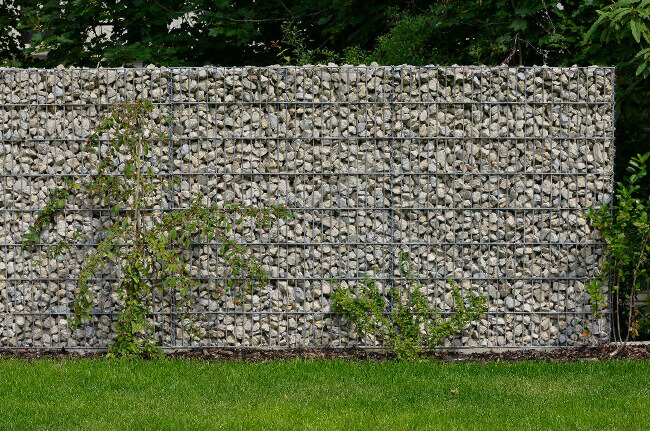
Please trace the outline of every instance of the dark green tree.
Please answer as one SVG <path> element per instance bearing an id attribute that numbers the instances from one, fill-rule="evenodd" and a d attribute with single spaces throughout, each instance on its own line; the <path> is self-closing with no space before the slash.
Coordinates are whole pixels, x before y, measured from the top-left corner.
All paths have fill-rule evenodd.
<path id="1" fill-rule="evenodd" d="M 230 65 L 265 65 L 279 62 L 271 42 L 283 40 L 282 27 L 287 23 L 297 26 L 306 32 L 308 39 L 316 47 L 338 52 L 349 46 L 359 46 L 365 49 L 372 48 L 377 37 L 387 32 L 392 24 L 390 18 L 410 10 L 423 11 L 428 2 L 420 0 L 403 1 L 387 0 L 372 2 L 357 0 L 296 0 L 274 1 L 234 0 L 121 0 L 117 2 L 104 2 L 89 0 L 53 1 L 14 0 L 20 7 L 20 30 L 28 37 L 30 46 L 21 48 L 27 54 L 47 52 L 47 58 L 32 59 L 30 64 L 48 67 L 64 64 L 83 66 L 117 66 L 138 63 L 175 66 Z"/>
<path id="2" fill-rule="evenodd" d="M 17 30 L 19 23 L 19 10 L 16 6 L 14 0 L 0 0 L 0 63 L 3 61 L 14 64 L 21 59 L 22 55 L 20 40 L 20 35 Z"/>
<path id="3" fill-rule="evenodd" d="M 164 0 L 150 2 L 139 0 L 122 0 L 118 2 L 82 1 L 72 1 L 64 2 L 50 1 L 38 2 L 17 0 L 22 6 L 20 30 L 29 36 L 29 46 L 23 47 L 26 55 L 47 52 L 47 58 L 32 59 L 30 64 L 49 67 L 64 64 L 82 66 L 113 66 L 137 62 L 162 64 L 178 62 L 177 58 L 183 51 L 192 51 L 188 36 L 183 30 L 189 25 L 183 18 L 186 8 L 183 2 Z M 167 27 L 178 19 L 178 27 L 171 30 Z"/>

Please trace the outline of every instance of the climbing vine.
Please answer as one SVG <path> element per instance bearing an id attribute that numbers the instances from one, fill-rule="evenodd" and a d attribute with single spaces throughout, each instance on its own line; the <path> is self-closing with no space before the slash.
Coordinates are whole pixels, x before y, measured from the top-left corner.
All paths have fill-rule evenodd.
<path id="1" fill-rule="evenodd" d="M 84 149 L 85 155 L 98 167 L 87 179 L 76 182 L 68 178 L 64 187 L 56 188 L 24 236 L 23 247 L 28 247 L 36 242 L 47 225 L 55 221 L 56 214 L 66 207 L 66 200 L 79 193 L 85 203 L 98 198 L 104 207 L 112 211 L 111 224 L 94 233 L 100 238 L 93 250 L 86 255 L 79 273 L 71 323 L 74 331 L 89 319 L 94 303 L 95 278 L 110 262 L 118 266 L 119 316 L 116 323 L 117 332 L 108 354 L 114 356 L 125 357 L 148 356 L 162 352 L 153 336 L 151 298 L 156 291 L 175 297 L 184 327 L 192 337 L 200 336 L 197 325 L 188 312 L 192 305 L 191 293 L 201 287 L 191 272 L 181 252 L 190 248 L 197 238 L 219 245 L 220 256 L 226 264 L 227 281 L 220 289 L 232 288 L 234 279 L 246 279 L 244 289 L 251 289 L 257 284 L 266 282 L 268 278 L 261 264 L 248 248 L 235 240 L 233 230 L 248 220 L 254 228 L 267 228 L 276 220 L 290 216 L 289 211 L 282 206 L 252 207 L 229 203 L 219 205 L 207 204 L 201 195 L 194 196 L 188 208 L 167 212 L 161 209 L 162 195 L 156 190 L 168 190 L 175 182 L 155 172 L 149 154 L 150 150 L 167 142 L 169 138 L 152 118 L 153 104 L 147 100 L 113 106 L 88 139 Z M 71 243 L 63 241 L 47 250 L 50 258 L 70 251 Z M 78 230 L 72 237 L 75 241 L 83 235 Z M 163 126 L 174 119 L 162 118 Z"/>

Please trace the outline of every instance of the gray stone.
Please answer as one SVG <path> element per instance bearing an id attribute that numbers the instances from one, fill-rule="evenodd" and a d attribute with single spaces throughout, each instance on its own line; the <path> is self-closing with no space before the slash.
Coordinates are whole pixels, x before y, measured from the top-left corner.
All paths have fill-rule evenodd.
<path id="1" fill-rule="evenodd" d="M 0 95 L 7 105 L 0 106 L 0 150 L 6 182 L 0 207 L 12 209 L 0 234 L 0 243 L 19 245 L 37 207 L 41 209 L 64 175 L 92 173 L 103 153 L 84 158 L 80 146 L 104 110 L 91 105 L 149 97 L 157 104 L 152 117 L 156 123 L 165 115 L 173 116 L 173 142 L 151 147 L 149 157 L 155 172 L 181 181 L 172 202 L 166 186 L 151 201 L 156 208 L 186 207 L 199 192 L 211 205 L 233 201 L 255 207 L 278 203 L 294 207 L 294 218 L 259 231 L 244 222 L 230 233 L 239 241 L 249 244 L 272 278 L 268 284 L 241 293 L 236 287 L 222 295 L 208 293 L 228 270 L 216 258 L 218 245 L 197 246 L 186 254 L 189 271 L 202 279 L 196 307 L 214 313 L 199 316 L 206 336 L 192 345 L 276 345 L 376 346 L 381 341 L 351 336 L 353 329 L 329 315 L 333 281 L 352 286 L 354 278 L 371 273 L 383 293 L 392 286 L 383 279 L 399 275 L 398 263 L 401 250 L 409 251 L 427 299 L 446 310 L 454 306 L 445 277 L 457 278 L 463 291 L 487 295 L 490 313 L 446 345 L 484 346 L 598 343 L 606 331 L 586 341 L 577 329 L 590 327 L 585 285 L 574 280 L 597 273 L 604 252 L 596 247 L 579 244 L 598 241 L 597 232 L 584 216 L 586 207 L 611 201 L 612 113 L 608 101 L 612 94 L 610 70 L 546 68 L 414 68 L 409 66 L 332 68 L 232 68 L 168 69 L 55 70 L 15 74 L 8 68 L 0 74 Z M 97 315 L 85 329 L 70 335 L 65 319 L 75 298 L 73 281 L 90 247 L 35 265 L 44 250 L 12 247 L 0 252 L 0 278 L 34 280 L 26 284 L 0 281 L 0 313 L 11 313 L 0 346 L 34 338 L 36 345 L 107 346 L 110 342 L 112 319 Z M 80 212 L 76 208 L 101 206 L 99 200 L 73 200 L 38 240 L 51 244 L 70 237 L 77 228 L 91 233 L 88 242 L 97 241 L 110 223 L 108 217 Z M 93 286 L 95 310 L 114 310 L 119 299 L 108 282 Z M 178 323 L 172 336 L 170 322 L 161 317 L 155 326 L 166 346 L 187 345 Z M 170 297 L 159 295 L 156 310 L 169 310 Z M 19 315 L 31 310 L 44 310 L 43 320 Z M 99 277 L 118 277 L 116 269 L 109 267 Z M 559 312 L 560 323 L 547 318 L 546 312 Z M 63 100 L 76 104 L 74 110 L 62 109 Z M 27 109 L 12 104 L 24 103 L 39 102 Z"/>
<path id="2" fill-rule="evenodd" d="M 65 95 L 65 91 L 61 88 L 59 86 L 55 86 L 52 88 L 52 92 L 55 97 L 61 97 Z"/>
<path id="3" fill-rule="evenodd" d="M 506 308 L 509 310 L 513 310 L 520 305 L 520 302 L 517 300 L 511 297 L 506 297 L 505 302 Z"/>
<path id="4" fill-rule="evenodd" d="M 89 340 L 95 337 L 96 333 L 96 329 L 94 327 L 90 326 L 85 326 L 83 332 L 84 338 Z"/>

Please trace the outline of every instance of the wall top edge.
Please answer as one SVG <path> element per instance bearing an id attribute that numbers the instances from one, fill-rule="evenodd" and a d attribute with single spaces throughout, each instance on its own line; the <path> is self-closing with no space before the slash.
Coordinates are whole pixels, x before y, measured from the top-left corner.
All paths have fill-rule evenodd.
<path id="1" fill-rule="evenodd" d="M 454 70 L 536 70 L 569 71 L 581 70 L 594 71 L 613 71 L 617 68 L 614 66 L 573 66 L 569 67 L 539 66 L 462 66 L 458 65 L 446 66 L 427 65 L 423 66 L 402 65 L 380 66 L 370 66 L 362 65 L 358 66 L 344 65 L 329 65 L 284 66 L 280 65 L 260 66 L 212 66 L 192 67 L 176 66 L 172 67 L 162 66 L 130 67 L 109 67 L 97 68 L 75 67 L 65 67 L 61 66 L 54 68 L 22 68 L 0 67 L 0 72 L 14 71 L 15 72 L 48 72 L 71 71 L 97 71 L 120 70 L 208 70 L 223 69 L 236 71 L 239 70 L 267 70 L 286 69 L 290 70 L 307 69 L 320 69 L 325 70 L 330 69 L 334 70 L 338 69 L 387 70 L 398 70 L 402 69 L 421 70 L 439 69 L 444 70 L 448 69 Z"/>

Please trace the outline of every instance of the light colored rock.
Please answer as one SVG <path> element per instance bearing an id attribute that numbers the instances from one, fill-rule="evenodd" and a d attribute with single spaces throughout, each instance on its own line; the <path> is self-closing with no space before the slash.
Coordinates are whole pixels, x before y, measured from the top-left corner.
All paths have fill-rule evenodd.
<path id="1" fill-rule="evenodd" d="M 243 224 L 232 232 L 238 239 L 253 244 L 271 278 L 270 284 L 244 294 L 233 289 L 222 296 L 207 294 L 214 278 L 228 273 L 216 259 L 216 246 L 196 246 L 187 255 L 190 272 L 206 278 L 196 306 L 216 314 L 200 315 L 206 338 L 192 345 L 242 345 L 327 346 L 378 345 L 378 340 L 354 338 L 354 330 L 329 315 L 332 280 L 350 284 L 365 273 L 377 278 L 398 277 L 401 248 L 409 252 L 428 299 L 447 309 L 454 305 L 444 278 L 457 278 L 462 289 L 486 295 L 491 313 L 448 345 L 576 345 L 603 341 L 607 324 L 590 322 L 584 284 L 574 280 L 596 273 L 604 253 L 590 244 L 599 238 L 583 214 L 591 204 L 608 204 L 611 199 L 612 118 L 610 69 L 494 68 L 332 67 L 310 68 L 177 68 L 117 69 L 99 71 L 62 69 L 16 74 L 7 68 L 0 73 L 0 124 L 2 173 L 8 175 L 0 199 L 0 209 L 11 208 L 0 236 L 1 244 L 19 244 L 35 208 L 41 208 L 65 174 L 86 174 L 98 165 L 99 154 L 83 160 L 81 146 L 103 110 L 91 105 L 148 97 L 156 103 L 154 119 L 173 116 L 172 141 L 150 149 L 149 158 L 156 172 L 180 180 L 170 201 L 170 188 L 157 191 L 157 208 L 184 207 L 200 192 L 211 204 L 234 200 L 245 205 L 285 204 L 294 207 L 294 217 L 264 232 Z M 29 260 L 39 252 L 11 247 L 0 249 L 0 312 L 27 313 L 35 309 L 46 312 L 42 320 L 20 315 L 0 337 L 0 347 L 35 338 L 35 344 L 102 347 L 110 344 L 111 318 L 96 316 L 91 325 L 70 335 L 65 318 L 74 302 L 74 278 L 88 250 L 79 250 L 39 267 Z M 107 228 L 110 221 L 76 209 L 101 206 L 99 202 L 70 201 L 70 206 L 39 238 L 45 244 L 71 237 L 76 229 Z M 190 343 L 179 328 L 162 316 L 156 327 L 165 345 L 178 346 Z M 119 300 L 118 294 L 98 294 L 111 286 L 108 282 L 95 286 L 95 310 L 111 311 Z M 578 328 L 593 328 L 594 339 L 580 338 Z M 156 303 L 160 311 L 169 309 L 169 296 Z M 548 320 L 547 312 L 559 312 L 560 322 Z M 25 101 L 36 104 L 28 109 L 11 106 Z M 79 104 L 73 109 L 63 108 L 62 101 Z M 377 282 L 383 292 L 391 287 L 385 281 Z M 88 241 L 98 241 L 102 234 L 95 232 Z M 13 279 L 34 279 L 24 286 Z M 112 267 L 103 276 L 117 275 Z M 566 104 L 577 100 L 596 103 Z"/>

